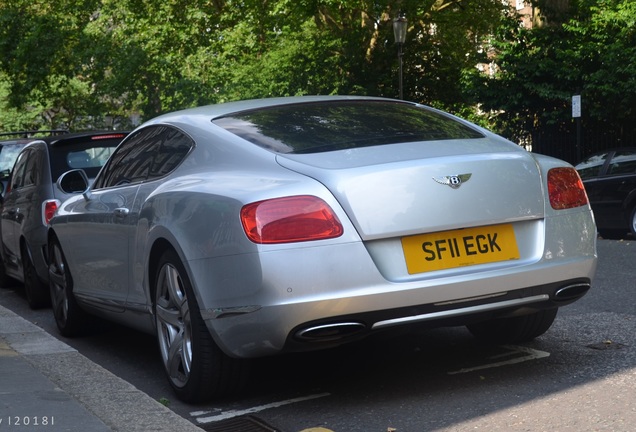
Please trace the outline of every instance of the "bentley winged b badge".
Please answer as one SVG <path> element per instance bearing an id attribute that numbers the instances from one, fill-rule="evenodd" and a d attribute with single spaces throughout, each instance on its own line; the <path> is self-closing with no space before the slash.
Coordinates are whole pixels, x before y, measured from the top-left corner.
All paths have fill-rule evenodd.
<path id="1" fill-rule="evenodd" d="M 450 186 L 451 188 L 456 189 L 460 187 L 462 183 L 467 182 L 471 178 L 472 174 L 467 172 L 466 174 L 454 175 L 443 176 L 437 177 L 432 177 L 435 181 L 441 184 Z"/>

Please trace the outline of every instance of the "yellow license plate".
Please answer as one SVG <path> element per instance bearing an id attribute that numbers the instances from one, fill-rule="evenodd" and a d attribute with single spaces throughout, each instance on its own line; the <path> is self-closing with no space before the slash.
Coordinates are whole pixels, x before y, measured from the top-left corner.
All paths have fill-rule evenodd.
<path id="1" fill-rule="evenodd" d="M 402 246 L 409 274 L 413 274 L 480 264 L 519 259 L 519 253 L 512 224 L 502 224 L 489 226 L 456 230 L 411 236 L 402 238 Z"/>

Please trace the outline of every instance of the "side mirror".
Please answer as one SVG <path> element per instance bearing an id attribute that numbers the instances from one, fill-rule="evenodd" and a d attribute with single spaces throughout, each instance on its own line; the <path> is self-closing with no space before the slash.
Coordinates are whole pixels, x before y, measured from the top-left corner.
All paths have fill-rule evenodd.
<path id="1" fill-rule="evenodd" d="M 88 178 L 85 172 L 81 169 L 75 169 L 67 172 L 61 175 L 58 179 L 56 183 L 57 188 L 67 194 L 72 194 L 83 193 L 87 192 L 90 183 Z"/>

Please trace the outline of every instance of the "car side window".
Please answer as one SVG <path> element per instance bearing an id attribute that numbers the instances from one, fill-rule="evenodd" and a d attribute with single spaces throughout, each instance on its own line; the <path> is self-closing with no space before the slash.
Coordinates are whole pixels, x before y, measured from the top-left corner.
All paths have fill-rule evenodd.
<path id="1" fill-rule="evenodd" d="M 39 183 L 40 169 L 39 157 L 40 153 L 36 151 L 30 151 L 31 155 L 26 162 L 24 180 L 24 186 L 28 186 L 35 185 Z"/>
<path id="2" fill-rule="evenodd" d="M 576 167 L 580 177 L 584 180 L 592 178 L 599 176 L 607 158 L 608 153 L 601 153 L 603 154 L 594 155 L 582 162 Z"/>
<path id="3" fill-rule="evenodd" d="M 111 156 L 100 174 L 95 181 L 94 188 L 97 189 L 117 186 L 138 183 L 146 179 L 154 157 L 153 152 L 157 150 L 158 146 L 155 140 L 153 140 L 153 128 L 146 128 L 128 137 L 117 149 Z"/>
<path id="4" fill-rule="evenodd" d="M 183 159 L 194 143 L 183 133 L 168 126 L 158 125 L 145 128 L 131 135 L 120 145 L 109 159 L 101 173 L 95 181 L 94 189 L 98 189 L 142 182 L 148 179 L 158 178 L 172 171 Z"/>
<path id="5" fill-rule="evenodd" d="M 10 187 L 13 190 L 37 184 L 40 173 L 38 161 L 38 153 L 30 149 L 27 149 L 19 155 L 15 165 Z"/>
<path id="6" fill-rule="evenodd" d="M 191 138 L 190 138 L 180 131 L 172 128 L 167 128 L 162 135 L 162 141 L 158 152 L 155 156 L 154 162 L 151 168 L 150 175 L 150 179 L 158 178 L 168 174 L 177 167 L 189 152 L 194 144 Z"/>
<path id="7" fill-rule="evenodd" d="M 27 159 L 26 155 L 27 151 L 25 150 L 19 154 L 16 160 L 15 164 L 13 168 L 11 180 L 9 186 L 12 191 L 22 186 L 25 167 Z"/>
<path id="8" fill-rule="evenodd" d="M 612 159 L 611 159 L 607 174 L 612 176 L 628 174 L 636 174 L 636 152 L 630 151 L 617 151 Z"/>

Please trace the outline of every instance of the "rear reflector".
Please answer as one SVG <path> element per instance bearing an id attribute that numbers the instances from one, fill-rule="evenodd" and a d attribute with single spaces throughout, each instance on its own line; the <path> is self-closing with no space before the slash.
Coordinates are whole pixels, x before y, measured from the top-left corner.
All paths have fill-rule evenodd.
<path id="1" fill-rule="evenodd" d="M 573 168 L 563 167 L 549 169 L 547 183 L 550 203 L 553 209 L 560 210 L 582 206 L 588 204 L 588 199 L 582 182 L 577 171 Z"/>
<path id="2" fill-rule="evenodd" d="M 244 206 L 241 211 L 241 222 L 248 238 L 255 243 L 264 244 L 299 242 L 328 239 L 342 236 L 343 228 L 339 220 L 329 205 L 318 197 L 303 195 L 266 200 L 253 203 Z"/>

